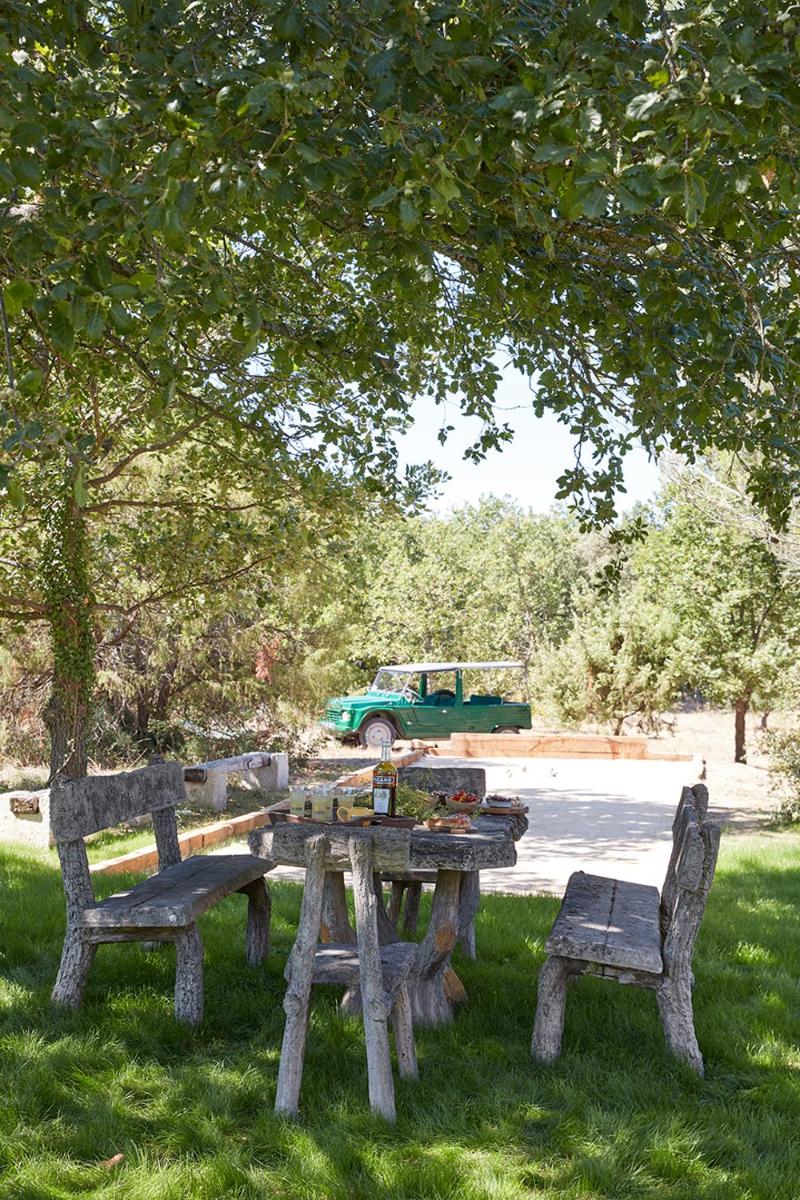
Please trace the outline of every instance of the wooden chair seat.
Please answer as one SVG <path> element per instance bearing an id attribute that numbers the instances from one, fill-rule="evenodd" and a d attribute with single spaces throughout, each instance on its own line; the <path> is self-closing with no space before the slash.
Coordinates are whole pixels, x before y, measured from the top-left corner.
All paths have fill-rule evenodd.
<path id="1" fill-rule="evenodd" d="M 315 953 L 312 974 L 312 983 L 351 987 L 360 985 L 360 961 L 357 946 L 344 944 L 326 944 L 318 947 Z M 411 973 L 417 957 L 418 948 L 415 943 L 399 942 L 380 947 L 381 971 L 387 1000 L 390 1004 Z"/>
<path id="2" fill-rule="evenodd" d="M 185 928 L 222 899 L 242 889 L 265 874 L 264 859 L 249 855 L 195 855 L 163 870 L 126 891 L 118 893 L 84 910 L 79 921 L 84 929 L 117 930 L 128 928 Z"/>
<path id="3" fill-rule="evenodd" d="M 417 957 L 417 946 L 404 943 L 379 946 L 376 873 L 386 869 L 407 869 L 410 831 L 384 828 L 318 831 L 319 827 L 278 825 L 276 835 L 296 844 L 307 869 L 297 936 L 286 970 L 288 985 L 284 1000 L 286 1016 L 275 1104 L 276 1113 L 297 1115 L 309 1021 L 309 1003 L 313 984 L 339 984 L 359 992 L 366 1047 L 369 1098 L 372 1110 L 393 1121 L 396 1114 L 388 1026 L 393 1025 L 400 1076 L 415 1078 L 418 1074 L 410 997 L 407 981 Z M 346 861 L 352 871 L 357 944 L 319 943 L 327 869 L 340 871 Z"/>
<path id="4" fill-rule="evenodd" d="M 630 968 L 660 975 L 663 969 L 660 924 L 660 897 L 658 888 L 580 872 L 574 872 L 569 879 L 560 911 L 546 943 L 546 950 L 550 954 L 593 962 L 618 968 Z"/>

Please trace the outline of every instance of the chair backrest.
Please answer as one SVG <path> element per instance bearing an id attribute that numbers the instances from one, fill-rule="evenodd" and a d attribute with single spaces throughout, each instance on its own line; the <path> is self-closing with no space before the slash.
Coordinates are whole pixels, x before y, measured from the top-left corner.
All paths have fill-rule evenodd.
<path id="1" fill-rule="evenodd" d="M 399 768 L 399 781 L 413 788 L 428 792 L 445 791 L 452 793 L 462 790 L 473 793 L 483 800 L 486 794 L 486 772 L 484 768 L 474 767 L 452 767 L 430 768 L 413 765 Z"/>
<path id="2" fill-rule="evenodd" d="M 683 788 L 673 825 L 673 846 L 660 901 L 660 919 L 665 973 L 672 974 L 690 968 L 694 946 L 715 872 L 721 832 L 719 824 L 707 819 L 708 791 L 703 783 Z"/>
<path id="3" fill-rule="evenodd" d="M 151 812 L 159 857 L 159 871 L 181 860 L 175 808 L 185 801 L 182 765 L 176 762 L 155 764 L 135 771 L 73 780 L 56 778 L 50 792 L 50 819 L 60 858 L 69 911 L 82 909 L 94 902 L 84 838 L 93 834 Z"/>

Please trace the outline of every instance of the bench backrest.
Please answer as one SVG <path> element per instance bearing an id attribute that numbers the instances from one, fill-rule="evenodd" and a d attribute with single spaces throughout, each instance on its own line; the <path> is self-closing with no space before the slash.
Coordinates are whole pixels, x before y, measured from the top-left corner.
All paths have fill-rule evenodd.
<path id="1" fill-rule="evenodd" d="M 75 914 L 94 902 L 84 838 L 93 834 L 151 812 L 159 859 L 159 871 L 181 861 L 175 808 L 186 801 L 182 766 L 176 762 L 154 764 L 136 771 L 72 780 L 56 779 L 51 789 L 50 802 L 50 819 L 60 858 L 69 913 Z"/>
<path id="2" fill-rule="evenodd" d="M 707 819 L 708 791 L 703 783 L 683 789 L 673 824 L 673 846 L 661 896 L 660 917 L 664 966 L 667 975 L 682 970 L 689 970 L 694 947 L 715 872 L 720 840 L 720 825 Z"/>

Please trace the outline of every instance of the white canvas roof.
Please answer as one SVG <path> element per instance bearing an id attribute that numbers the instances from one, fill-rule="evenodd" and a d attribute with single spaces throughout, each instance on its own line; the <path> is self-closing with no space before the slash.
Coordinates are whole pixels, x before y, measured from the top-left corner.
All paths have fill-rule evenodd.
<path id="1" fill-rule="evenodd" d="M 509 669 L 521 669 L 525 665 L 521 662 L 503 661 L 490 662 L 412 663 L 408 664 L 390 665 L 379 669 L 394 672 L 406 672 L 410 673 L 427 672 L 440 672 L 456 670 Z"/>

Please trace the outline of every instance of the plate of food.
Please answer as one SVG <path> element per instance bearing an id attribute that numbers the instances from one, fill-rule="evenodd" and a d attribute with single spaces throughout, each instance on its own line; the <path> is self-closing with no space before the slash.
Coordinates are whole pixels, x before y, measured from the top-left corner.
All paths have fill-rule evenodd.
<path id="1" fill-rule="evenodd" d="M 446 816 L 436 816 L 426 819 L 424 823 L 427 829 L 434 832 L 449 833 L 467 833 L 475 831 L 468 814 L 463 812 L 457 812 Z"/>
<path id="2" fill-rule="evenodd" d="M 517 796 L 507 796 L 496 794 L 486 795 L 485 801 L 481 809 L 481 814 L 498 815 L 508 815 L 526 811 L 525 806 Z"/>

